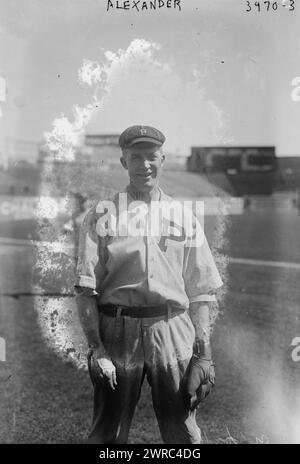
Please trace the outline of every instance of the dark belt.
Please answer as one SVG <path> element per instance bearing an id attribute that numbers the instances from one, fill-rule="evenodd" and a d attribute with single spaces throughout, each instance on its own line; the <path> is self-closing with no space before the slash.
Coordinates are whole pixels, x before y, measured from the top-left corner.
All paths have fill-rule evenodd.
<path id="1" fill-rule="evenodd" d="M 99 304 L 99 310 L 106 315 L 112 317 L 116 317 L 119 309 L 119 316 L 126 316 L 136 318 L 142 318 L 163 316 L 165 315 L 174 316 L 174 315 L 185 311 L 185 309 L 177 307 L 170 310 L 170 314 L 168 314 L 168 306 L 167 304 L 152 306 L 138 306 L 132 307 L 120 305 L 106 304 Z"/>

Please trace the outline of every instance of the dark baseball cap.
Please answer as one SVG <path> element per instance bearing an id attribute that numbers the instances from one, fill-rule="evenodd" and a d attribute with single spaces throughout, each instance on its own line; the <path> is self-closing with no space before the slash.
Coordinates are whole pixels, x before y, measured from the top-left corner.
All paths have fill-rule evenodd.
<path id="1" fill-rule="evenodd" d="M 119 144 L 122 149 L 130 147 L 135 144 L 143 142 L 151 143 L 160 146 L 162 146 L 165 141 L 165 137 L 163 133 L 157 129 L 150 126 L 137 125 L 129 127 L 123 131 L 119 138 Z"/>

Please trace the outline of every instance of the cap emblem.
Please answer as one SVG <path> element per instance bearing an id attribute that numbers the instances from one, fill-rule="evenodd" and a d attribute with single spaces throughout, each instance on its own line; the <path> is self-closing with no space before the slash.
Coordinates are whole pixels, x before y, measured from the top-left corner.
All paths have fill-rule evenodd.
<path id="1" fill-rule="evenodd" d="M 145 129 L 141 129 L 140 132 L 142 136 L 146 135 L 147 134 L 147 130 Z"/>

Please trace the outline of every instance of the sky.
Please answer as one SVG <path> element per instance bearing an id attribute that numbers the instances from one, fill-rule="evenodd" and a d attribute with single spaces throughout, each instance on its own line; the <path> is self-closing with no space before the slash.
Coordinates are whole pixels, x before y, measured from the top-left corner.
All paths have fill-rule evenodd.
<path id="1" fill-rule="evenodd" d="M 300 155 L 300 101 L 292 97 L 292 81 L 300 75 L 300 4 L 296 1 L 295 11 L 289 11 L 289 0 L 278 1 L 278 10 L 258 11 L 251 0 L 252 10 L 246 13 L 247 2 L 242 0 L 181 0 L 181 10 L 163 8 L 158 11 L 106 10 L 107 0 L 2 0 L 0 8 L 0 76 L 5 83 L 5 92 L 0 87 L 0 151 L 5 151 L 8 141 L 28 141 L 36 143 L 46 137 L 48 141 L 59 143 L 67 138 L 70 145 L 77 143 L 85 133 L 119 133 L 131 124 L 151 124 L 162 130 L 166 136 L 166 152 L 189 155 L 191 145 L 275 145 L 278 155 Z"/>

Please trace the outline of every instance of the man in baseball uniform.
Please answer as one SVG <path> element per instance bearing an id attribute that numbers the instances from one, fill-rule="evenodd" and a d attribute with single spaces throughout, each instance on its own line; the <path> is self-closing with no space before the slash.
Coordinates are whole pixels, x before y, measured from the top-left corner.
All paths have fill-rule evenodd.
<path id="1" fill-rule="evenodd" d="M 133 126 L 126 129 L 118 139 L 122 151 L 121 162 L 129 175 L 129 185 L 110 201 L 101 202 L 86 214 L 80 233 L 76 286 L 78 312 L 89 348 L 88 360 L 90 376 L 94 386 L 94 405 L 93 422 L 88 442 L 100 444 L 116 444 L 127 442 L 131 422 L 145 375 L 151 387 L 153 404 L 163 441 L 168 444 L 200 444 L 201 434 L 196 422 L 196 408 L 210 392 L 215 382 L 210 343 L 210 304 L 215 301 L 214 291 L 223 284 L 203 232 L 201 240 L 195 240 L 195 231 L 203 230 L 193 214 L 193 232 L 187 230 L 186 221 L 181 220 L 178 214 L 168 214 L 168 206 L 174 201 L 162 191 L 159 184 L 165 158 L 162 149 L 165 137 L 159 130 L 148 126 Z"/>

